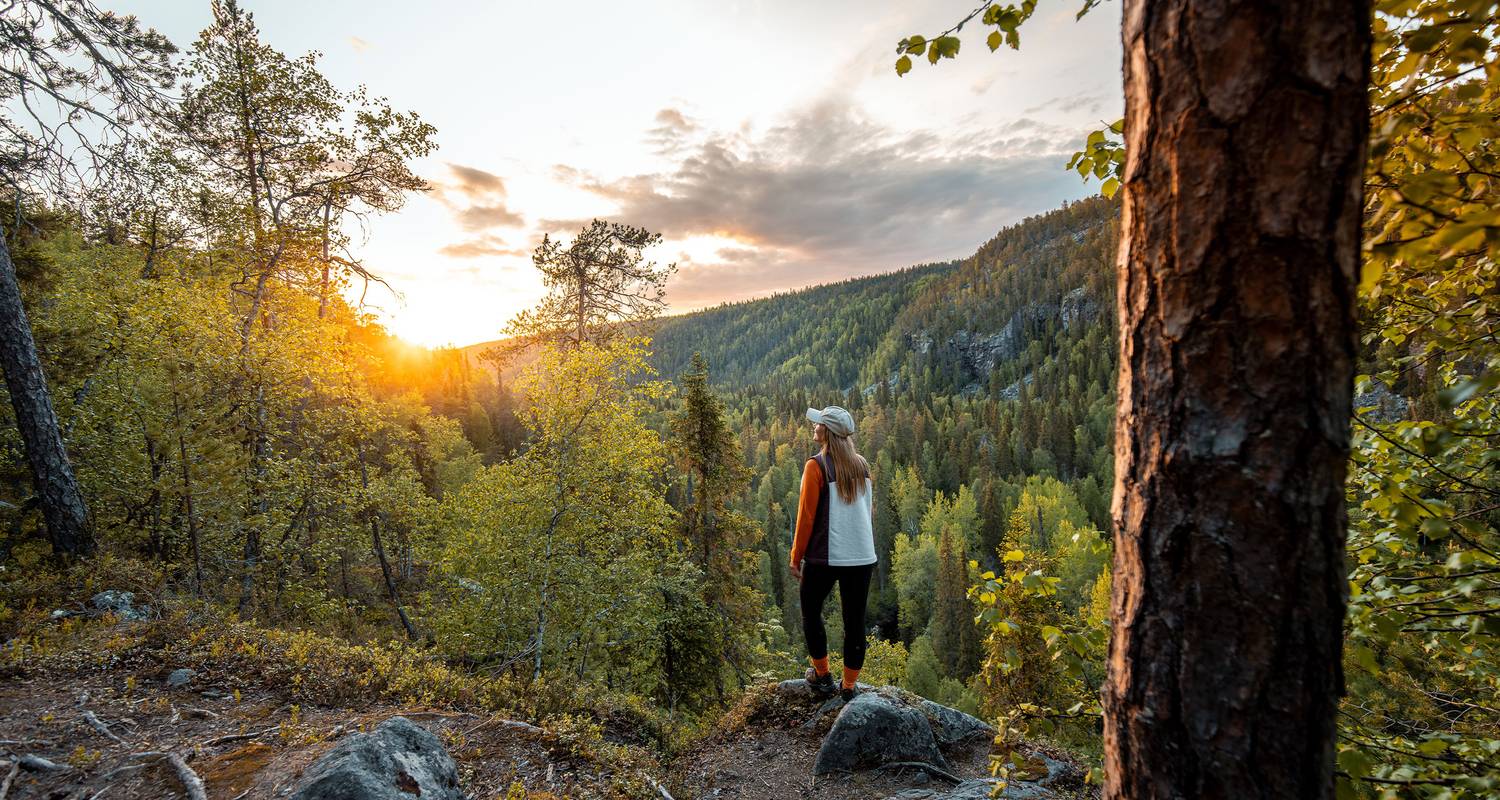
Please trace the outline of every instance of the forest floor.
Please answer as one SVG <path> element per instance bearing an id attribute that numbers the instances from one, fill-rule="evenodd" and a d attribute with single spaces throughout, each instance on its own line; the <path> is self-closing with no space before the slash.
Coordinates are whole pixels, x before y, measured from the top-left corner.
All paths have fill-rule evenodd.
<path id="1" fill-rule="evenodd" d="M 210 799 L 286 797 L 304 770 L 342 738 L 400 714 L 436 733 L 459 765 L 463 786 L 477 799 L 504 797 L 513 782 L 519 782 L 537 797 L 614 797 L 608 767 L 579 757 L 541 729 L 524 728 L 498 716 L 384 705 L 356 709 L 298 706 L 273 691 L 261 689 L 234 694 L 233 681 L 172 690 L 162 688 L 162 675 L 128 682 L 129 675 L 108 674 L 32 677 L 0 683 L 0 747 L 15 755 L 37 755 L 67 768 L 53 772 L 20 771 L 8 795 L 9 799 L 150 800 L 185 797 L 182 785 L 167 762 L 134 754 L 158 752 L 179 752 L 204 782 Z M 98 730 L 84 714 L 90 714 L 110 731 Z"/>
<path id="2" fill-rule="evenodd" d="M 244 637 L 243 627 L 215 639 L 163 622 L 90 624 L 47 640 L 29 639 L 36 655 L 18 656 L 20 638 L 13 639 L 0 668 L 0 800 L 163 800 L 188 796 L 172 764 L 160 754 L 175 753 L 204 782 L 209 799 L 286 798 L 306 768 L 343 738 L 402 715 L 434 732 L 458 764 L 462 787 L 476 800 L 578 798 L 657 798 L 664 796 L 652 783 L 658 778 L 676 800 L 765 800 L 806 797 L 827 800 L 878 800 L 910 788 L 948 786 L 944 779 L 906 768 L 812 777 L 812 763 L 837 711 L 786 698 L 769 685 L 752 688 L 710 731 L 665 764 L 640 722 L 601 705 L 590 720 L 574 715 L 548 718 L 541 728 L 475 704 L 446 702 L 433 705 L 382 699 L 374 690 L 347 689 L 369 678 L 324 655 L 283 671 L 290 652 Z M 949 754 L 950 772 L 961 779 L 987 775 L 990 742 L 983 741 Z M 46 759 L 56 770 L 12 769 L 22 756 Z M 182 667 L 194 670 L 186 684 L 169 687 L 168 676 Z"/>
<path id="3" fill-rule="evenodd" d="M 797 702 L 769 685 L 749 688 L 739 704 L 727 714 L 715 732 L 674 760 L 668 784 L 684 796 L 701 800 L 777 800 L 781 798 L 818 798 L 822 800 L 879 800 L 913 788 L 940 790 L 952 784 L 923 770 L 905 767 L 813 776 L 813 767 L 821 743 L 837 716 L 838 708 L 820 707 L 818 703 Z M 950 775 L 964 780 L 988 776 L 992 743 L 986 738 L 945 751 Z M 1038 744 L 1029 744 L 1022 750 L 1045 755 L 1070 764 L 1075 760 L 1064 751 Z M 1074 787 L 1054 786 L 1056 796 L 1091 797 L 1093 792 L 1079 781 Z"/>

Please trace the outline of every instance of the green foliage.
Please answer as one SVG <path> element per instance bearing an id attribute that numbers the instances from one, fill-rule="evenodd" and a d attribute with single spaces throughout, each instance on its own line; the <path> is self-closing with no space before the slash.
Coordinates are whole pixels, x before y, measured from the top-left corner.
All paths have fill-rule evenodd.
<path id="1" fill-rule="evenodd" d="M 899 625 L 904 638 L 911 639 L 925 631 L 931 620 L 936 592 L 939 559 L 937 541 L 931 536 L 918 534 L 915 538 L 906 534 L 896 536 L 894 550 L 891 556 L 891 572 L 898 600 Z"/>
<path id="2" fill-rule="evenodd" d="M 1473 797 L 1493 795 L 1500 782 L 1493 765 L 1500 750 L 1500 713 L 1485 699 L 1498 695 L 1494 653 L 1500 630 L 1500 540 L 1496 539 L 1494 447 L 1500 365 L 1494 334 L 1500 219 L 1496 191 L 1500 61 L 1500 6 L 1489 1 L 1380 0 L 1375 7 L 1365 257 L 1360 280 L 1366 371 L 1357 384 L 1354 452 L 1349 484 L 1351 579 L 1347 660 L 1349 694 L 1340 717 L 1338 764 L 1340 797 Z M 1100 181 L 1106 197 L 1118 191 L 1124 159 L 1122 120 L 1091 134 L 1067 166 Z M 1099 668 L 1088 637 L 1054 625 L 1046 638 L 1086 676 Z M 1108 576 L 1100 573 L 1083 612 L 1084 631 L 1102 618 L 1102 588 Z M 980 598 L 998 610 L 1013 581 L 981 585 Z M 1020 662 L 1018 649 L 999 660 L 999 668 Z M 1016 627 L 1006 615 L 994 624 L 1006 632 Z M 1085 586 L 1090 567 L 1069 583 Z"/>
<path id="3" fill-rule="evenodd" d="M 662 235 L 636 226 L 594 219 L 570 242 L 557 241 L 546 235 L 533 254 L 533 261 L 548 292 L 534 308 L 523 310 L 508 322 L 504 331 L 509 338 L 487 354 L 502 363 L 520 354 L 521 350 L 538 344 L 577 346 L 586 342 L 604 343 L 620 335 L 637 335 L 639 325 L 656 317 L 664 307 L 665 283 L 677 269 L 674 263 L 662 266 L 644 259 L 643 251 L 661 243 Z"/>
<path id="4" fill-rule="evenodd" d="M 666 563 L 674 555 L 667 542 L 676 516 L 658 489 L 667 451 L 658 434 L 640 421 L 651 399 L 661 396 L 664 386 L 636 380 L 646 373 L 643 340 L 623 339 L 600 345 L 586 344 L 567 350 L 546 349 L 522 373 L 516 386 L 530 400 L 522 418 L 531 436 L 529 450 L 512 461 L 487 468 L 443 504 L 448 537 L 435 554 L 435 565 L 446 578 L 428 603 L 432 628 L 441 648 L 485 665 L 524 666 L 535 681 L 548 669 L 586 671 L 591 662 L 600 673 L 618 674 L 622 683 L 653 691 L 661 677 L 642 667 L 642 653 L 656 650 L 660 612 L 671 591 L 661 584 L 679 574 Z"/>
<path id="5" fill-rule="evenodd" d="M 1021 762 L 1011 748 L 1025 737 L 1045 736 L 1061 740 L 1084 752 L 1098 752 L 1094 723 L 1102 712 L 1098 700 L 1103 677 L 1102 663 L 1108 638 L 1108 615 L 1098 610 L 1100 583 L 1107 595 L 1107 576 L 1101 575 L 1094 588 L 1095 600 L 1081 613 L 1069 613 L 1057 599 L 1060 579 L 1049 574 L 1055 560 L 1015 548 L 1006 551 L 1002 570 L 985 572 L 970 592 L 979 607 L 979 621 L 986 631 L 984 667 L 978 679 L 987 708 L 1001 733 L 997 739 L 1001 746 L 991 761 L 996 775 L 1006 776 Z M 1024 517 L 1015 515 L 1008 543 L 1026 534 Z"/>
<path id="6" fill-rule="evenodd" d="M 998 50 L 1002 43 L 1016 50 L 1019 46 L 1019 28 L 1035 11 L 1037 0 L 1024 0 L 1020 3 L 1002 5 L 988 0 L 947 31 L 930 39 L 918 33 L 903 39 L 897 45 L 896 73 L 901 77 L 912 68 L 911 56 L 925 55 L 930 64 L 937 64 L 941 58 L 955 58 L 959 52 L 961 41 L 955 34 L 961 31 L 964 25 L 978 17 L 983 25 L 995 28 L 986 38 L 986 44 L 991 51 Z M 1089 0 L 1089 7 L 1098 0 Z"/>
<path id="7" fill-rule="evenodd" d="M 1067 164 L 1067 168 L 1076 170 L 1085 181 L 1093 178 L 1101 181 L 1100 192 L 1105 198 L 1113 198 L 1120 186 L 1125 158 L 1125 150 L 1122 138 L 1124 133 L 1124 118 L 1110 124 L 1107 128 L 1093 131 L 1086 137 L 1084 149 L 1074 153 Z"/>
<path id="8" fill-rule="evenodd" d="M 681 377 L 681 408 L 669 421 L 672 450 L 683 473 L 681 511 L 683 553 L 703 574 L 698 586 L 703 610 L 697 617 L 712 634 L 695 651 L 701 664 L 693 665 L 683 657 L 689 650 L 684 643 L 670 642 L 664 667 L 670 671 L 667 687 L 691 685 L 695 681 L 705 681 L 722 695 L 721 672 L 725 665 L 733 670 L 740 685 L 766 665 L 757 662 L 758 646 L 765 641 L 758 625 L 766 598 L 755 589 L 758 560 L 751 558 L 750 550 L 760 534 L 755 522 L 734 507 L 746 494 L 751 471 L 744 465 L 739 444 L 725 422 L 723 404 L 708 386 L 708 363 L 695 353 L 691 370 Z"/>
<path id="9" fill-rule="evenodd" d="M 1350 499 L 1350 604 L 1346 669 L 1351 690 L 1341 720 L 1338 762 L 1343 796 L 1484 797 L 1500 792 L 1500 711 L 1486 699 L 1500 696 L 1500 543 L 1494 437 L 1500 436 L 1500 349 L 1495 340 L 1500 230 L 1496 115 L 1500 110 L 1497 3 L 1380 2 L 1375 27 L 1366 253 L 1361 282 L 1368 373 L 1358 378 Z"/>

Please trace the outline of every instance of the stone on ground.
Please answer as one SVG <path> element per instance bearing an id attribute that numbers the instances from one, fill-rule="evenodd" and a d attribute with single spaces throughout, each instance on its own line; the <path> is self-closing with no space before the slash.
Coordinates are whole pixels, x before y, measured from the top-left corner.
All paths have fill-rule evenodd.
<path id="1" fill-rule="evenodd" d="M 434 735 L 403 717 L 398 716 L 387 720 L 368 733 L 352 735 L 324 755 L 307 770 L 290 800 L 412 800 L 419 797 L 423 800 L 465 800 L 465 794 L 459 789 L 457 765 Z"/>
<path id="2" fill-rule="evenodd" d="M 139 607 L 135 605 L 135 595 L 131 592 L 111 589 L 99 592 L 91 598 L 90 604 L 97 613 L 112 613 L 122 621 L 137 621 L 147 619 L 150 613 L 149 606 Z"/>
<path id="3" fill-rule="evenodd" d="M 896 762 L 920 762 L 946 769 L 947 763 L 939 749 L 927 716 L 920 708 L 906 703 L 899 695 L 867 691 L 857 695 L 843 707 L 820 747 L 814 766 L 814 774 L 872 768 Z"/>
<path id="4" fill-rule="evenodd" d="M 189 668 L 180 668 L 172 671 L 166 678 L 166 683 L 169 688 L 181 688 L 186 686 L 192 681 L 196 674 L 195 671 Z"/>

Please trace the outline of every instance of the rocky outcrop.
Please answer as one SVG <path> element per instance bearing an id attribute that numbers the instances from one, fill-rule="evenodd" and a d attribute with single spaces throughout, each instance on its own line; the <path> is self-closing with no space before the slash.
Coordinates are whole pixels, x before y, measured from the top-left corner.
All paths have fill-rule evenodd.
<path id="1" fill-rule="evenodd" d="M 1091 321 L 1097 314 L 1099 310 L 1098 305 L 1088 295 L 1085 287 L 1079 287 L 1065 294 L 1059 306 L 1058 316 L 1064 330 L 1069 330 L 1074 323 Z"/>
<path id="2" fill-rule="evenodd" d="M 919 706 L 928 719 L 929 725 L 936 743 L 944 748 L 980 739 L 992 739 L 996 729 L 971 715 L 921 697 Z"/>
<path id="3" fill-rule="evenodd" d="M 985 768 L 975 770 L 976 762 L 986 764 L 996 730 L 978 718 L 896 687 L 860 685 L 861 692 L 848 702 L 816 692 L 803 679 L 781 681 L 774 690 L 786 709 L 811 709 L 811 715 L 798 727 L 810 731 L 825 730 L 812 769 L 815 776 L 879 772 L 886 775 L 904 774 L 905 780 L 875 796 L 896 800 L 978 800 L 989 797 L 998 780 L 985 776 Z M 1082 785 L 1082 769 L 1026 745 L 1015 750 L 1022 761 L 1000 797 L 1016 800 L 1043 800 L 1070 795 L 1067 790 Z"/>
<path id="4" fill-rule="evenodd" d="M 1099 305 L 1088 293 L 1084 286 L 1068 291 L 1058 303 L 1032 303 L 1015 312 L 999 331 L 987 334 L 967 329 L 959 331 L 937 344 L 926 331 L 906 334 L 905 345 L 914 352 L 923 355 L 935 352 L 952 352 L 969 374 L 983 381 L 997 365 L 1020 356 L 1027 348 L 1028 328 L 1056 319 L 1064 331 L 1076 324 L 1092 321 L 1099 313 Z"/>
<path id="5" fill-rule="evenodd" d="M 308 769 L 291 798 L 295 800 L 412 800 L 419 797 L 423 800 L 467 800 L 460 788 L 456 764 L 434 735 L 406 718 L 397 716 L 387 720 L 370 732 L 350 736 L 323 756 Z"/>
<path id="6" fill-rule="evenodd" d="M 919 762 L 946 769 L 947 763 L 938 746 L 930 721 L 921 708 L 908 703 L 898 695 L 887 695 L 871 691 L 858 694 L 843 707 L 819 749 L 814 767 L 814 774 L 870 768 L 898 762 Z"/>
<path id="7" fill-rule="evenodd" d="M 192 682 L 196 675 L 195 670 L 188 668 L 180 668 L 172 671 L 166 678 L 166 685 L 170 688 L 183 688 L 188 686 Z"/>

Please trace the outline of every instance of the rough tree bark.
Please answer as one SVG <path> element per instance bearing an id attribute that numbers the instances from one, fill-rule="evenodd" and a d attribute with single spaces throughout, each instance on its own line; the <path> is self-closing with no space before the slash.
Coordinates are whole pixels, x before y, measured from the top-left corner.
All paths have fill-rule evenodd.
<path id="1" fill-rule="evenodd" d="M 0 362 L 51 544 L 56 553 L 69 558 L 93 553 L 94 544 L 88 512 L 70 463 L 20 293 L 20 287 L 7 244 L 0 235 Z"/>
<path id="2" fill-rule="evenodd" d="M 1114 626 L 1104 695 L 1107 798 L 1332 797 L 1335 712 L 1342 689 L 1340 658 L 1346 597 L 1344 488 L 1356 339 L 1354 314 L 1365 143 L 1371 12 L 1368 0 L 1125 0 L 1124 15 L 1127 159 L 1117 299 L 1121 329 L 1115 490 Z"/>

